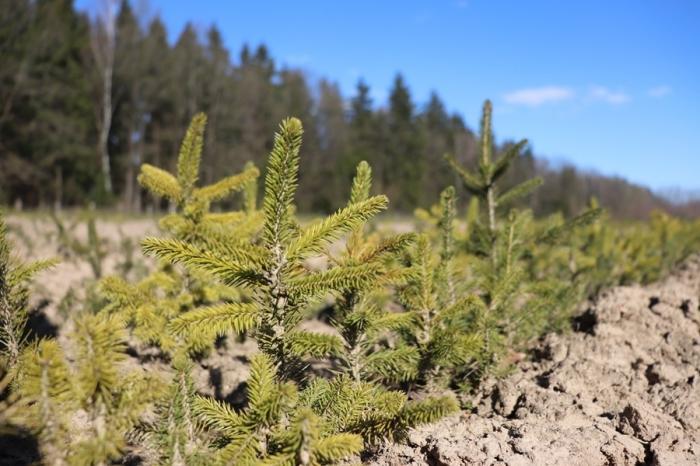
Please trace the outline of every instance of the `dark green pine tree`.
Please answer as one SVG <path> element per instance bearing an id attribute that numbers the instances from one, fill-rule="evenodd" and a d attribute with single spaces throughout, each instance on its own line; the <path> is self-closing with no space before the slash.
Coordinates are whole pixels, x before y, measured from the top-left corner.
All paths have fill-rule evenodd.
<path id="1" fill-rule="evenodd" d="M 399 73 L 395 79 L 390 94 L 387 116 L 387 134 L 385 150 L 387 154 L 387 165 L 382 174 L 386 186 L 395 186 L 395 191 L 386 192 L 392 199 L 396 199 L 396 207 L 403 210 L 408 210 L 422 202 L 420 189 L 424 163 L 424 140 L 417 124 L 414 105 L 408 88 L 403 78 Z"/>
<path id="2" fill-rule="evenodd" d="M 4 2 L 0 7 L 2 22 L 0 29 L 3 46 L 3 70 L 0 74 L 0 95 L 2 102 L 0 113 L 0 183 L 7 202 L 11 202 L 20 196 L 29 206 L 84 202 L 95 185 L 94 170 L 96 163 L 91 136 L 94 132 L 90 76 L 85 71 L 89 40 L 87 19 L 73 10 L 72 2 L 64 0 L 33 2 L 21 0 L 15 2 Z"/>
<path id="3" fill-rule="evenodd" d="M 434 91 L 430 96 L 429 100 L 419 118 L 420 127 L 425 136 L 425 147 L 423 155 L 424 162 L 421 179 L 421 190 L 424 194 L 424 199 L 436 199 L 443 187 L 453 183 L 453 173 L 448 166 L 442 162 L 445 153 L 452 153 L 456 150 L 455 139 L 455 134 L 460 129 L 455 129 L 442 101 Z"/>
<path id="4" fill-rule="evenodd" d="M 357 83 L 356 94 L 351 98 L 350 105 L 349 138 L 349 147 L 345 157 L 338 161 L 341 175 L 346 181 L 348 185 L 352 182 L 357 164 L 364 160 L 372 162 L 375 173 L 375 186 L 382 193 L 385 187 L 383 172 L 390 167 L 386 162 L 381 146 L 384 122 L 377 115 L 374 111 L 369 87 L 362 79 Z"/>
<path id="5" fill-rule="evenodd" d="M 349 188 L 351 180 L 346 177 L 346 164 L 349 158 L 350 131 L 346 119 L 346 112 L 344 99 L 337 84 L 322 80 L 319 86 L 320 95 L 316 117 L 319 140 L 319 156 L 322 161 L 320 172 L 316 175 L 323 179 L 327 190 L 330 205 L 335 206 L 341 205 Z"/>
<path id="6" fill-rule="evenodd" d="M 177 77 L 179 85 L 173 89 L 175 102 L 174 108 L 179 112 L 178 121 L 181 125 L 180 134 L 187 126 L 192 115 L 196 114 L 203 102 L 203 84 L 205 80 L 202 73 L 206 68 L 205 51 L 197 36 L 194 24 L 187 23 L 175 44 L 172 55 L 174 68 L 172 74 Z"/>
<path id="7" fill-rule="evenodd" d="M 144 49 L 144 34 L 136 16 L 128 1 L 124 0 L 121 4 L 116 23 L 115 62 L 113 85 L 114 114 L 110 131 L 111 135 L 109 149 L 113 167 L 112 176 L 116 191 L 121 192 L 124 207 L 129 210 L 140 208 L 139 190 L 136 179 L 138 168 L 142 162 L 144 147 L 144 140 L 147 120 L 146 71 L 146 64 Z"/>

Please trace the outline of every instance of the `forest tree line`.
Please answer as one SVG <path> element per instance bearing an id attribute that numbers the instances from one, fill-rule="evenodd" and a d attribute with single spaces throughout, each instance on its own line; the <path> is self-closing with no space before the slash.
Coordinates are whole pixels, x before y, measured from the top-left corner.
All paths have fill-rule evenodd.
<path id="1" fill-rule="evenodd" d="M 137 212 L 154 203 L 135 181 L 142 162 L 172 170 L 176 161 L 179 143 L 192 116 L 201 111 L 208 115 L 202 179 L 205 184 L 242 169 L 249 159 L 261 168 L 273 141 L 271 136 L 281 119 L 292 114 L 305 124 L 299 209 L 324 213 L 343 205 L 358 161 L 367 160 L 375 172 L 375 190 L 388 194 L 394 210 L 409 212 L 416 207 L 433 204 L 445 186 L 459 182 L 442 157 L 448 152 L 461 162 L 472 164 L 477 154 L 475 134 L 458 114 L 449 112 L 436 92 L 424 103 L 416 103 L 403 76 L 396 75 L 385 106 L 372 101 L 368 84 L 360 80 L 352 96 L 343 96 L 336 83 L 323 79 L 312 83 L 301 70 L 278 65 L 265 45 L 245 46 L 234 56 L 224 45 L 220 31 L 214 25 L 202 34 L 191 23 L 184 27 L 174 44 L 169 44 L 166 27 L 158 16 L 144 24 L 127 0 L 90 16 L 76 10 L 71 0 L 0 0 L 0 203 L 29 207 L 78 206 L 93 203 Z M 640 218 L 657 208 L 685 215 L 700 213 L 698 204 L 673 205 L 644 188 L 619 179 L 584 173 L 569 165 L 554 169 L 526 148 L 505 183 L 506 187 L 537 175 L 544 177 L 544 185 L 528 203 L 538 215 L 561 210 L 566 216 L 578 212 L 594 197 L 616 217 Z M 499 143 L 501 149 L 513 143 L 506 141 Z"/>

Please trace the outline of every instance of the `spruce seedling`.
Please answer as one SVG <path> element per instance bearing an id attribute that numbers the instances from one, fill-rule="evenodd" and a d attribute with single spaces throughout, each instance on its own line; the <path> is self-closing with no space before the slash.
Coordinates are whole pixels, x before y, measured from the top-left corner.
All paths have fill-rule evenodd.
<path id="1" fill-rule="evenodd" d="M 455 216 L 455 189 L 449 186 L 441 195 L 441 217 L 439 221 L 441 247 L 438 256 L 434 254 L 428 238 L 425 234 L 420 235 L 410 257 L 412 275 L 400 295 L 400 300 L 412 319 L 413 325 L 408 332 L 402 333 L 407 344 L 417 349 L 419 356 L 415 370 L 416 376 L 414 380 L 425 386 L 428 391 L 434 391 L 450 382 L 456 371 L 477 359 L 484 340 L 475 327 L 475 322 L 484 311 L 476 295 L 458 293 L 454 266 L 455 244 L 453 233 L 453 223 Z"/>
<path id="2" fill-rule="evenodd" d="M 9 421 L 33 431 L 38 435 L 42 455 L 50 464 L 65 465 L 104 465 L 119 458 L 126 445 L 126 435 L 136 424 L 146 408 L 162 394 L 158 379 L 136 372 L 128 372 L 125 367 L 125 334 L 121 322 L 113 317 L 85 314 L 75 320 L 75 328 L 64 346 L 53 340 L 43 340 L 23 353 L 15 401 L 5 414 Z"/>
<path id="3" fill-rule="evenodd" d="M 262 350 L 274 360 L 283 379 L 293 378 L 301 372 L 304 357 L 324 357 L 339 352 L 343 342 L 336 336 L 305 331 L 297 328 L 309 304 L 332 292 L 338 293 L 374 281 L 381 271 L 373 264 L 337 267 L 324 271 L 310 271 L 305 261 L 308 257 L 324 254 L 331 243 L 361 225 L 386 207 L 388 202 L 385 196 L 376 196 L 351 204 L 328 217 L 303 228 L 296 224 L 293 215 L 303 125 L 298 119 L 290 118 L 283 121 L 276 136 L 268 162 L 263 203 L 264 224 L 258 242 L 232 242 L 224 248 L 207 249 L 188 241 L 148 238 L 142 242 L 146 252 L 173 263 L 181 263 L 190 269 L 201 270 L 213 275 L 226 285 L 241 287 L 252 294 L 252 303 L 229 303 L 196 309 L 174 320 L 172 325 L 176 332 L 193 331 L 223 333 L 253 331 Z"/>
<path id="4" fill-rule="evenodd" d="M 81 216 L 73 222 L 67 225 L 52 211 L 50 215 L 57 230 L 57 235 L 60 244 L 59 248 L 66 258 L 77 257 L 86 261 L 90 266 L 94 279 L 100 279 L 103 274 L 103 263 L 108 253 L 108 241 L 100 237 L 98 233 L 94 212 L 91 208 L 84 215 L 87 238 L 85 241 L 78 239 L 74 232 L 79 223 Z"/>
<path id="5" fill-rule="evenodd" d="M 255 211 L 255 180 L 259 175 L 259 170 L 251 164 L 247 164 L 243 172 L 225 178 L 208 186 L 198 187 L 198 183 L 206 120 L 206 116 L 200 113 L 194 117 L 186 133 L 178 156 L 177 171 L 175 175 L 149 164 L 143 164 L 138 179 L 139 183 L 156 196 L 166 198 L 176 206 L 176 212 L 163 218 L 160 223 L 161 227 L 172 234 L 176 238 L 198 244 L 205 244 L 211 247 L 220 242 L 231 240 L 244 242 L 245 238 L 238 237 L 239 230 L 243 228 L 250 230 L 249 222 L 254 224 L 260 220 Z M 244 191 L 246 210 L 241 212 L 215 213 L 210 212 L 211 203 L 225 199 L 234 193 Z"/>
<path id="6" fill-rule="evenodd" d="M 11 246 L 8 236 L 8 231 L 2 212 L 0 212 L 0 367 L 5 373 L 15 369 L 21 353 L 27 342 L 27 330 L 26 325 L 30 314 L 29 301 L 29 285 L 34 276 L 56 264 L 56 260 L 48 260 L 23 263 L 13 258 L 11 254 Z"/>
<path id="7" fill-rule="evenodd" d="M 477 172 L 472 172 L 460 166 L 454 158 L 448 156 L 447 160 L 460 177 L 465 188 L 472 194 L 480 199 L 485 206 L 486 212 L 489 238 L 491 242 L 495 242 L 498 226 L 497 209 L 507 206 L 516 200 L 530 193 L 543 183 L 541 178 L 534 178 L 523 182 L 500 194 L 496 182 L 500 179 L 515 158 L 519 156 L 522 149 L 527 145 L 528 141 L 524 139 L 513 145 L 503 154 L 495 160 L 493 153 L 494 145 L 492 129 L 492 103 L 488 100 L 484 103 L 480 128 L 480 154 Z M 491 248 L 492 262 L 497 260 L 495 248 Z"/>
<path id="8" fill-rule="evenodd" d="M 494 146 L 491 121 L 492 105 L 488 99 L 484 104 L 481 122 L 479 163 L 476 171 L 470 171 L 458 165 L 452 157 L 446 157 L 461 179 L 464 186 L 479 202 L 485 212 L 486 228 L 479 222 L 471 222 L 467 246 L 468 252 L 475 255 L 478 299 L 475 303 L 479 309 L 477 323 L 483 342 L 483 363 L 487 366 L 496 361 L 496 354 L 507 348 L 513 349 L 516 342 L 538 334 L 546 327 L 552 311 L 559 305 L 566 306 L 571 300 L 565 284 L 552 277 L 536 277 L 532 268 L 526 267 L 528 257 L 532 257 L 538 246 L 551 245 L 567 237 L 578 228 L 595 220 L 600 214 L 600 210 L 590 210 L 562 224 L 557 225 L 540 233 L 533 226 L 531 212 L 512 209 L 507 212 L 502 211 L 516 200 L 530 193 L 543 182 L 539 177 L 527 180 L 502 193 L 498 189 L 497 182 L 511 165 L 527 142 L 523 140 L 512 146 L 502 155 L 494 160 L 493 150 Z"/>
<path id="9" fill-rule="evenodd" d="M 140 183 L 154 195 L 166 198 L 175 204 L 176 211 L 160 220 L 160 225 L 176 239 L 203 246 L 212 251 L 226 251 L 238 244 L 249 243 L 251 224 L 259 223 L 259 216 L 255 208 L 255 180 L 259 174 L 259 170 L 249 163 L 242 173 L 227 177 L 208 186 L 198 187 L 198 182 L 206 117 L 199 113 L 193 119 L 184 138 L 179 154 L 176 175 L 145 163 L 138 178 Z M 133 326 L 135 335 L 145 342 L 156 344 L 169 354 L 178 349 L 194 352 L 202 351 L 210 346 L 216 334 L 201 327 L 190 332 L 173 332 L 169 323 L 182 314 L 201 305 L 232 301 L 240 299 L 239 291 L 212 281 L 208 275 L 200 273 L 179 273 L 166 266 L 132 286 L 119 277 L 109 277 L 101 282 L 101 291 L 110 301 L 109 311 L 118 313 Z M 240 191 L 245 193 L 246 210 L 227 213 L 210 213 L 211 204 Z"/>
<path id="10" fill-rule="evenodd" d="M 279 382 L 275 366 L 270 356 L 258 355 L 251 361 L 251 373 L 248 383 L 248 406 L 238 413 L 224 403 L 209 398 L 197 397 L 194 405 L 195 413 L 204 424 L 219 434 L 221 447 L 216 454 L 216 462 L 222 464 L 255 465 L 269 464 L 310 465 L 332 464 L 360 451 L 363 446 L 361 436 L 349 433 L 330 433 L 323 420 L 309 408 L 300 403 L 297 387 L 293 382 Z"/>
<path id="11" fill-rule="evenodd" d="M 396 235 L 379 239 L 366 237 L 364 225 L 360 225 L 350 234 L 344 253 L 332 262 L 341 267 L 354 267 L 362 264 L 375 265 L 381 271 L 376 280 L 359 287 L 346 289 L 336 299 L 337 314 L 333 322 L 343 339 L 344 345 L 337 357 L 345 371 L 357 382 L 364 380 L 382 380 L 393 383 L 409 380 L 414 376 L 415 361 L 417 354 L 413 348 L 407 346 L 389 347 L 382 342 L 391 332 L 411 326 L 409 313 L 389 312 L 386 307 L 386 287 L 404 282 L 408 273 L 397 260 L 414 239 L 412 233 Z M 349 205 L 368 199 L 371 186 L 371 168 L 365 161 L 358 165 L 356 175 L 353 181 Z"/>
<path id="12" fill-rule="evenodd" d="M 208 464 L 208 455 L 193 413 L 194 393 L 190 358 L 210 349 L 217 334 L 216 328 L 204 326 L 189 329 L 170 325 L 178 318 L 197 308 L 208 305 L 210 309 L 248 305 L 237 301 L 243 297 L 237 289 L 215 282 L 206 272 L 188 271 L 182 273 L 167 264 L 132 286 L 119 277 L 108 277 L 101 282 L 101 292 L 111 301 L 105 311 L 119 316 L 131 325 L 134 335 L 144 343 L 157 345 L 171 360 L 173 376 L 169 389 L 169 399 L 157 405 L 155 422 L 147 428 L 145 434 L 154 456 L 165 464 Z M 261 216 L 255 207 L 255 181 L 260 171 L 249 163 L 242 173 L 227 177 L 210 185 L 199 187 L 198 183 L 206 118 L 202 113 L 194 117 L 182 143 L 175 175 L 145 163 L 138 178 L 140 183 L 154 195 L 168 199 L 175 207 L 175 211 L 161 220 L 159 225 L 173 237 L 158 241 L 185 241 L 212 251 L 226 251 L 238 244 L 248 244 Z M 245 211 L 210 213 L 212 204 L 240 191 L 244 193 Z"/>

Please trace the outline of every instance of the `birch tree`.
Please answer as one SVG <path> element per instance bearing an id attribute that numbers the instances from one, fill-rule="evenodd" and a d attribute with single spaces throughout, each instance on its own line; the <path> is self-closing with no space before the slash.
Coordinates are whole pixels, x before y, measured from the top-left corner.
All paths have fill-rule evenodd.
<path id="1" fill-rule="evenodd" d="M 115 59 L 116 37 L 116 0 L 100 0 L 91 33 L 91 48 L 98 76 L 98 84 L 99 94 L 97 113 L 98 143 L 98 151 L 100 159 L 101 172 L 103 179 L 103 187 L 106 194 L 111 195 L 113 191 L 110 162 L 109 143 L 109 136 L 112 123 L 113 112 L 112 91 Z"/>

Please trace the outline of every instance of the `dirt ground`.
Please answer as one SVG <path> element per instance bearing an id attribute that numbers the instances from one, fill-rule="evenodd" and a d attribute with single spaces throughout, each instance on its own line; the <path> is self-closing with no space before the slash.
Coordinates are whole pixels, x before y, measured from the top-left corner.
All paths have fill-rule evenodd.
<path id="1" fill-rule="evenodd" d="M 700 257 L 693 257 L 662 282 L 646 287 L 620 287 L 606 291 L 575 322 L 575 331 L 564 336 L 549 335 L 534 349 L 532 360 L 521 365 L 518 371 L 504 380 L 488 382 L 475 401 L 475 411 L 446 419 L 439 423 L 411 431 L 407 445 L 387 445 L 367 463 L 378 466 L 421 465 L 646 465 L 679 466 L 700 464 L 700 310 L 698 306 L 700 291 Z"/>
<path id="2" fill-rule="evenodd" d="M 57 228 L 47 216 L 40 217 L 36 214 L 8 215 L 9 237 L 13 245 L 13 254 L 24 260 L 58 259 L 59 263 L 48 271 L 44 272 L 37 277 L 32 296 L 33 304 L 40 306 L 46 315 L 53 321 L 59 319 L 56 308 L 69 292 L 82 295 L 86 287 L 95 277 L 88 262 L 60 246 Z M 139 242 L 146 235 L 158 235 L 158 228 L 155 220 L 146 218 L 117 220 L 97 219 L 96 228 L 106 254 L 103 263 L 103 276 L 117 273 L 117 266 L 126 260 L 127 253 L 122 243 L 125 239 L 131 241 L 133 256 L 139 267 L 150 263 L 140 251 Z M 86 222 L 77 222 L 70 236 L 86 245 L 88 235 Z M 72 223 L 68 218 L 61 218 L 67 227 Z"/>
<path id="3" fill-rule="evenodd" d="M 486 381 L 473 403 L 474 410 L 410 432 L 407 444 L 385 446 L 362 462 L 378 466 L 431 465 L 661 465 L 665 466 L 700 465 L 700 257 L 692 257 L 663 281 L 646 287 L 618 287 L 605 292 L 575 319 L 573 332 L 563 335 L 547 335 L 532 351 L 531 358 L 505 379 Z M 195 381 L 200 392 L 238 404 L 244 399 L 249 357 L 255 350 L 255 342 L 228 340 L 195 367 Z M 44 302 L 41 313 L 52 325 L 61 326 L 56 306 L 71 289 L 80 290 L 92 279 L 92 271 L 83 260 L 66 260 L 39 279 L 35 299 Z M 59 255 L 51 223 L 24 217 L 10 217 L 11 231 L 20 256 L 35 259 Z M 158 233 L 155 221 L 143 219 L 116 223 L 100 220 L 96 226 L 112 251 L 105 261 L 105 274 L 113 273 L 123 253 L 118 244 L 126 236 L 137 242 L 145 235 Z M 87 229 L 82 225 L 75 230 L 85 239 Z M 140 353 L 141 364 L 148 365 L 146 354 Z"/>

